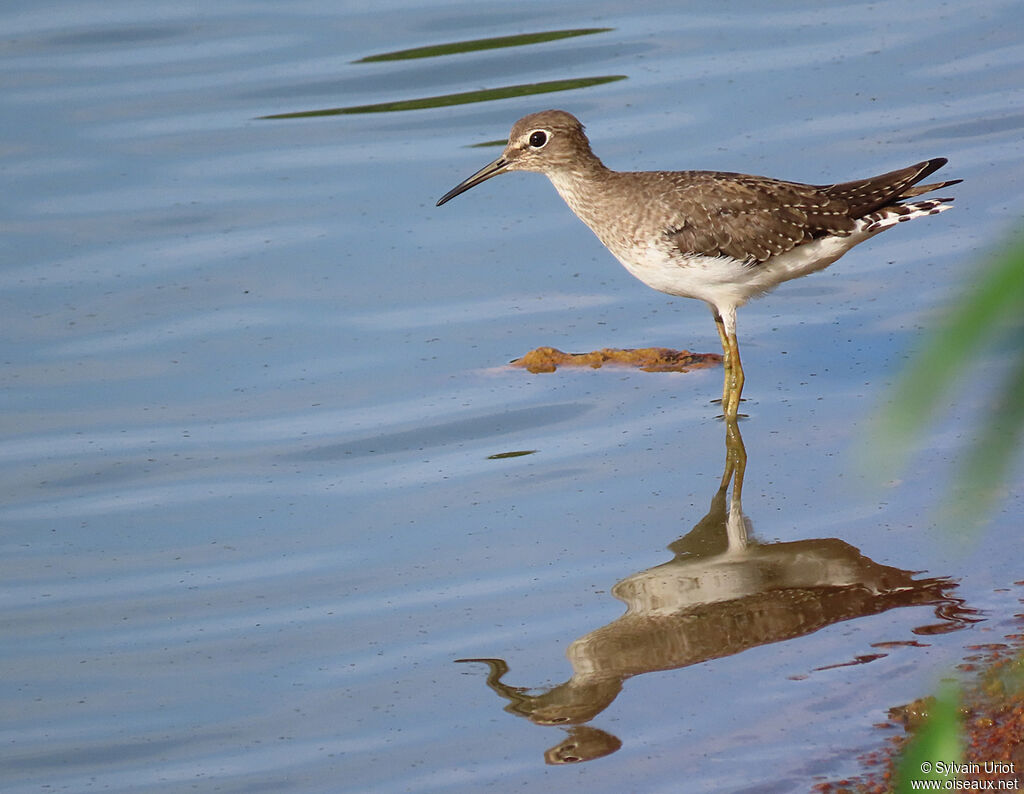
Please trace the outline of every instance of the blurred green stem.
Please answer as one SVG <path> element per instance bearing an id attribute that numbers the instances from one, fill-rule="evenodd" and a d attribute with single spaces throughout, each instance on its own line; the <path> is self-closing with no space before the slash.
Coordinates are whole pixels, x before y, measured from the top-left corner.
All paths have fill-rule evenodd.
<path id="1" fill-rule="evenodd" d="M 967 455 L 958 485 L 950 490 L 952 504 L 944 505 L 943 513 L 949 521 L 975 523 L 986 515 L 1000 489 L 1018 446 L 1024 422 L 1024 235 L 1020 235 L 986 268 L 976 272 L 975 286 L 956 305 L 913 361 L 895 389 L 892 402 L 879 418 L 875 448 L 883 453 L 878 456 L 890 475 L 905 466 L 911 447 L 953 387 L 980 356 L 985 345 L 1001 332 L 1012 336 L 1016 358 L 1007 381 L 982 420 L 981 431 Z"/>

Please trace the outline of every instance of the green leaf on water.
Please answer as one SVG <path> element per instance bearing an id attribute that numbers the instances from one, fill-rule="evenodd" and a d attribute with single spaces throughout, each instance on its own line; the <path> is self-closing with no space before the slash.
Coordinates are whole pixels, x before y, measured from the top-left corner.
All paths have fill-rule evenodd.
<path id="1" fill-rule="evenodd" d="M 261 120 L 274 120 L 304 118 L 348 114 L 358 114 L 428 109 L 547 93 L 580 89 L 626 79 L 626 75 L 607 75 L 515 85 L 421 98 L 352 106 L 301 111 L 257 117 Z"/>
<path id="2" fill-rule="evenodd" d="M 612 31 L 614 28 L 585 28 L 583 29 L 570 29 L 478 39 L 407 49 L 365 57 L 357 60 L 352 63 L 366 63 L 423 58 L 500 48 L 529 45 L 574 37 Z"/>
<path id="3" fill-rule="evenodd" d="M 512 451 L 497 453 L 487 456 L 487 460 L 496 460 L 519 457 L 533 454 L 537 452 L 537 450 L 519 450 L 515 451 Z"/>

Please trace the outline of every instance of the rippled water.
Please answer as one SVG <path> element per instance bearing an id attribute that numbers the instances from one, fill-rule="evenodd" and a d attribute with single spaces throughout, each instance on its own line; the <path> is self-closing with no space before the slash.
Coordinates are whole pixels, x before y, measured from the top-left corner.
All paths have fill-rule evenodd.
<path id="1" fill-rule="evenodd" d="M 904 4 L 655 5 L 376 4 L 371 12 L 327 3 L 187 5 L 88 1 L 71 4 L 7 3 L 3 9 L 2 260 L 3 348 L 2 553 L 3 787 L 5 791 L 462 791 L 564 788 L 597 791 L 767 791 L 790 791 L 855 772 L 857 754 L 880 743 L 886 710 L 927 693 L 973 643 L 1000 637 L 1019 608 L 1021 494 L 1013 483 L 987 531 L 963 543 L 935 534 L 931 514 L 1006 352 L 994 351 L 930 435 L 904 479 L 879 491 L 852 461 L 865 427 L 928 321 L 955 296 L 1024 207 L 1019 3 Z M 737 442 L 714 417 L 721 372 L 652 373 L 607 369 L 532 375 L 504 364 L 540 344 L 571 350 L 659 345 L 714 351 L 718 343 L 706 308 L 653 292 L 632 280 L 535 174 L 503 176 L 437 210 L 435 199 L 490 159 L 516 117 L 546 107 L 563 107 L 583 118 L 598 154 L 613 168 L 724 168 L 814 182 L 851 179 L 943 154 L 958 185 L 956 211 L 903 226 L 855 250 L 827 272 L 787 286 L 740 311 L 747 380 L 742 506 L 735 497 Z M 426 57 L 373 59 L 421 47 Z"/>

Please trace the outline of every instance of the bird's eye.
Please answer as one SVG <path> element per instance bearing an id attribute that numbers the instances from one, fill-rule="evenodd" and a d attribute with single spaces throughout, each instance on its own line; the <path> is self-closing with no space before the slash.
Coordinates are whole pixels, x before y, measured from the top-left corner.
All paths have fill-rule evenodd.
<path id="1" fill-rule="evenodd" d="M 532 132 L 529 138 L 529 143 L 532 148 L 541 148 L 548 142 L 548 136 L 546 132 L 539 130 L 537 130 Z"/>

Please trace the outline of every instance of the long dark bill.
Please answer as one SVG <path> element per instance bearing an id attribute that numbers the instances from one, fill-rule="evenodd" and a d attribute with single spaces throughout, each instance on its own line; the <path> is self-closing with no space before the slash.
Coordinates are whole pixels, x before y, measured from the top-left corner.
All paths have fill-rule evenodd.
<path id="1" fill-rule="evenodd" d="M 436 206 L 440 206 L 456 196 L 485 181 L 504 172 L 507 168 L 508 164 L 503 156 L 498 158 L 475 173 L 456 186 L 437 201 Z"/>

